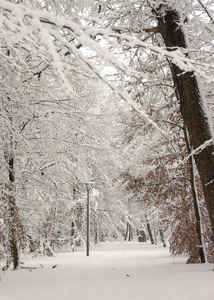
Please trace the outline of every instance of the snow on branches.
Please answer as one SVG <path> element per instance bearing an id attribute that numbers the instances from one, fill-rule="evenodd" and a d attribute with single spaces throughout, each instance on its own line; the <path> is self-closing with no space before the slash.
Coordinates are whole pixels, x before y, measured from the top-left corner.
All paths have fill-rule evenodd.
<path id="1" fill-rule="evenodd" d="M 133 48 L 140 47 L 157 54 L 160 58 L 165 57 L 185 72 L 194 72 L 202 77 L 206 77 L 206 70 L 214 68 L 212 64 L 201 63 L 186 57 L 184 53 L 179 49 L 167 49 L 163 47 L 155 46 L 129 34 L 122 33 L 109 27 L 103 28 L 98 18 L 93 18 L 93 22 L 83 18 L 78 20 L 60 16 L 56 16 L 46 11 L 29 9 L 25 6 L 5 1 L 1 1 L 0 6 L 1 22 L 0 31 L 7 44 L 8 48 L 12 48 L 20 59 L 21 63 L 26 64 L 26 60 L 23 56 L 23 50 L 30 55 L 36 52 L 38 57 L 42 58 L 48 65 L 49 63 L 60 80 L 62 90 L 67 94 L 77 99 L 81 98 L 69 83 L 68 76 L 72 69 L 72 65 L 70 65 L 70 56 L 74 57 L 77 61 L 85 67 L 89 68 L 90 73 L 101 79 L 117 96 L 122 98 L 137 111 L 150 123 L 165 135 L 165 134 L 137 103 L 132 100 L 126 89 L 119 85 L 115 84 L 104 76 L 100 70 L 109 67 L 113 68 L 115 76 L 122 80 L 123 76 L 136 78 L 144 80 L 152 75 L 137 71 L 133 68 L 127 65 L 125 60 L 118 59 L 115 55 L 114 51 L 123 47 Z M 94 57 L 94 56 L 99 60 L 99 64 Z"/>

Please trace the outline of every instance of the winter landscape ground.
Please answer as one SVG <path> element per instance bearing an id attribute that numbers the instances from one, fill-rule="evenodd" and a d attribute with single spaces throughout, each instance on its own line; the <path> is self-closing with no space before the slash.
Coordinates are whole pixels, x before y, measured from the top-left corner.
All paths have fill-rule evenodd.
<path id="1" fill-rule="evenodd" d="M 105 300 L 109 299 L 114 300 L 118 299 L 129 300 L 198 300 L 200 299 L 213 300 L 214 296 L 214 273 L 212 264 L 185 264 L 186 257 L 172 256 L 167 248 L 164 248 L 160 245 L 150 245 L 146 243 L 128 242 L 116 242 L 112 243 L 106 242 L 93 247 L 90 252 L 90 256 L 86 258 L 85 251 L 80 251 L 58 254 L 53 257 L 40 257 L 34 258 L 27 256 L 22 258 L 25 267 L 33 267 L 38 269 L 20 269 L 16 271 L 8 271 L 2 274 L 2 280 L 0 283 L 0 300 L 67 300 L 71 299 L 80 300 L 96 300 L 100 299 Z"/>

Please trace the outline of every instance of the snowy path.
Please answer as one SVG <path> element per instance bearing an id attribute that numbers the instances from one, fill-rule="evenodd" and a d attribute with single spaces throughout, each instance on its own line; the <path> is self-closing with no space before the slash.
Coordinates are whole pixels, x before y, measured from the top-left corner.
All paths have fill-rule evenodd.
<path id="1" fill-rule="evenodd" d="M 118 299 L 127 300 L 197 300 L 201 299 L 214 300 L 214 278 L 213 265 L 185 265 L 185 258 L 171 256 L 166 248 L 139 243 L 117 243 L 104 243 L 96 247 L 90 253 L 90 257 L 86 257 L 84 252 L 75 252 L 63 254 L 59 254 L 52 258 L 31 258 L 25 259 L 25 266 L 32 266 L 40 267 L 40 262 L 44 267 L 32 271 L 28 270 L 9 271 L 3 274 L 3 279 L 0 283 L 0 300 L 69 300 L 73 299 L 78 300 L 114 300 Z M 52 269 L 53 264 L 58 266 Z"/>

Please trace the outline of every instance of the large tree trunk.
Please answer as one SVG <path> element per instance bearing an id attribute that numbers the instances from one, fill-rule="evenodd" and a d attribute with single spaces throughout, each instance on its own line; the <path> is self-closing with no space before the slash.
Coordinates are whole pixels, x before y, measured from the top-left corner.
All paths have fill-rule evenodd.
<path id="1" fill-rule="evenodd" d="M 193 72 L 185 72 L 173 63 L 170 63 L 176 94 L 180 104 L 181 113 L 185 124 L 188 131 L 190 143 L 193 150 L 204 144 L 207 141 L 213 138 L 206 110 L 203 103 L 202 96 L 197 78 Z M 153 12 L 158 22 L 158 30 L 162 37 L 168 50 L 173 51 L 180 47 L 185 49 L 187 46 L 186 38 L 181 26 L 181 20 L 177 11 L 165 5 L 162 5 Z M 207 206 L 212 228 L 213 236 L 214 238 L 214 155 L 213 157 L 214 149 L 213 143 L 211 143 L 194 156 L 197 168 L 199 173 L 203 188 L 205 199 Z"/>

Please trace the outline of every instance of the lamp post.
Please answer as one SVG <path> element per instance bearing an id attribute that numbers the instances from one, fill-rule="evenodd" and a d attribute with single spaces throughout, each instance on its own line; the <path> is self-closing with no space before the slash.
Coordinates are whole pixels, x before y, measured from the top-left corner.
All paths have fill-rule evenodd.
<path id="1" fill-rule="evenodd" d="M 88 183 L 86 183 L 87 197 L 87 242 L 86 251 L 86 255 L 89 256 L 89 246 L 90 230 L 90 206 L 89 197 L 90 191 Z"/>
<path id="2" fill-rule="evenodd" d="M 92 179 L 91 181 L 85 182 L 86 189 L 87 193 L 87 236 L 86 251 L 86 255 L 89 256 L 89 247 L 90 231 L 90 198 L 89 200 L 90 196 L 90 187 L 92 187 L 95 183 L 96 185 L 97 179 Z M 100 182 L 102 182 L 101 180 Z"/>

